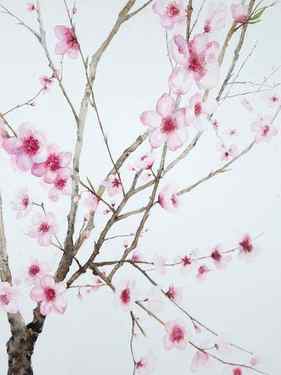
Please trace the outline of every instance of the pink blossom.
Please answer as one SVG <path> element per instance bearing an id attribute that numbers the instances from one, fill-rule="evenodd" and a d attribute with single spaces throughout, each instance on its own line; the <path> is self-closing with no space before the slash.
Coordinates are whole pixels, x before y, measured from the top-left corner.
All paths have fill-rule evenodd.
<path id="1" fill-rule="evenodd" d="M 136 374 L 139 375 L 147 375 L 153 372 L 155 368 L 155 358 L 153 354 L 152 353 L 148 353 L 147 355 L 140 357 L 136 360 L 135 369 L 136 367 Z"/>
<path id="2" fill-rule="evenodd" d="M 44 161 L 46 157 L 45 139 L 41 133 L 37 131 L 30 128 L 26 123 L 20 126 L 18 133 L 18 137 L 12 137 L 4 139 L 3 143 L 3 147 L 8 153 L 14 157 L 15 164 L 20 170 L 25 171 L 29 171 L 34 163 L 40 163 Z"/>
<path id="3" fill-rule="evenodd" d="M 203 99 L 203 98 L 202 94 L 197 93 L 190 98 L 188 107 L 186 109 L 185 113 L 186 123 L 189 125 L 193 124 L 194 125 L 199 128 L 201 128 L 202 124 L 202 120 L 207 120 L 208 115 L 209 115 L 214 112 L 215 109 L 217 105 L 218 104 L 214 101 L 210 100 L 206 102 Z"/>
<path id="4" fill-rule="evenodd" d="M 86 192 L 85 195 L 83 202 L 83 203 L 87 208 L 90 212 L 95 212 L 99 203 L 99 200 L 96 195 L 90 192 Z"/>
<path id="5" fill-rule="evenodd" d="M 111 196 L 117 195 L 121 193 L 122 193 L 122 184 L 118 176 L 116 175 L 110 175 L 104 183 L 104 185 L 106 188 L 108 195 Z"/>
<path id="6" fill-rule="evenodd" d="M 219 66 L 218 62 L 219 44 L 215 41 L 211 40 L 209 34 L 205 33 L 197 34 L 188 44 L 186 41 L 181 35 L 175 35 L 171 42 L 170 48 L 173 59 L 181 66 L 185 69 L 185 75 L 192 75 L 199 88 L 210 89 L 216 86 L 219 78 Z M 189 82 L 187 77 L 185 82 Z"/>
<path id="7" fill-rule="evenodd" d="M 39 78 L 41 86 L 44 91 L 48 91 L 52 85 L 53 84 L 53 80 L 52 77 L 49 77 L 45 75 L 44 75 Z"/>
<path id="8" fill-rule="evenodd" d="M 17 210 L 17 216 L 16 214 L 17 219 L 23 218 L 24 217 L 29 214 L 32 208 L 32 201 L 27 189 L 21 189 L 17 194 L 15 199 L 12 203 L 12 207 L 16 212 Z"/>
<path id="9" fill-rule="evenodd" d="M 176 189 L 170 185 L 166 185 L 159 193 L 158 198 L 158 202 L 162 208 L 170 212 L 173 212 L 177 210 L 180 204 Z"/>
<path id="10" fill-rule="evenodd" d="M 118 303 L 120 304 L 122 308 L 126 310 L 130 310 L 132 307 L 136 299 L 136 291 L 135 282 L 133 281 L 122 281 L 116 288 L 116 295 Z"/>
<path id="11" fill-rule="evenodd" d="M 58 40 L 59 40 L 57 44 L 56 45 L 55 50 L 56 54 L 60 55 L 64 55 L 66 54 L 71 58 L 77 58 L 79 53 L 80 48 L 79 43 L 73 30 L 73 29 L 70 28 L 62 25 L 59 25 L 55 27 L 55 34 Z"/>
<path id="12" fill-rule="evenodd" d="M 252 258 L 256 256 L 259 252 L 259 250 L 253 242 L 253 241 L 252 237 L 248 234 L 245 234 L 239 241 L 239 255 L 245 260 L 252 260 Z"/>
<path id="13" fill-rule="evenodd" d="M 225 367 L 225 368 L 223 372 L 224 375 L 245 375 L 244 369 L 243 371 L 241 367 L 232 366 L 229 366 Z"/>
<path id="14" fill-rule="evenodd" d="M 226 23 L 227 11 L 227 6 L 223 3 L 221 2 L 217 4 L 213 3 L 209 4 L 207 17 L 206 17 L 204 25 L 204 33 L 208 33 L 219 30 L 225 27 Z"/>
<path id="15" fill-rule="evenodd" d="M 278 131 L 272 124 L 272 118 L 268 116 L 261 116 L 257 121 L 252 124 L 252 129 L 256 134 L 255 139 L 257 143 L 263 142 L 269 142 L 273 137 L 277 135 Z"/>
<path id="16" fill-rule="evenodd" d="M 209 367 L 210 363 L 210 359 L 208 353 L 206 352 L 204 352 L 197 350 L 192 359 L 191 366 L 191 371 L 193 372 L 197 371 L 202 367 Z"/>
<path id="17" fill-rule="evenodd" d="M 65 286 L 61 283 L 56 283 L 53 277 L 49 275 L 45 275 L 40 279 L 40 283 L 32 288 L 30 296 L 32 300 L 40 304 L 40 313 L 45 316 L 51 313 L 57 313 L 62 314 L 65 312 L 67 304 L 65 294 Z"/>
<path id="18" fill-rule="evenodd" d="M 234 22 L 243 24 L 247 22 L 249 18 L 248 10 L 248 6 L 241 3 L 233 3 L 231 6 L 231 11 Z"/>
<path id="19" fill-rule="evenodd" d="M 154 155 L 151 153 L 147 153 L 138 158 L 134 163 L 135 164 L 130 165 L 129 169 L 132 171 L 138 172 L 142 170 L 151 170 L 155 160 Z"/>
<path id="20" fill-rule="evenodd" d="M 196 276 L 198 280 L 202 281 L 205 280 L 207 275 L 210 271 L 210 270 L 207 266 L 203 264 L 198 267 Z"/>
<path id="21" fill-rule="evenodd" d="M 37 11 L 37 8 L 35 4 L 33 3 L 27 3 L 26 6 L 26 8 L 28 12 L 32 12 Z"/>
<path id="22" fill-rule="evenodd" d="M 272 93 L 266 97 L 266 100 L 270 108 L 274 108 L 280 105 L 281 99 L 280 95 L 276 94 L 278 93 L 273 93 L 272 95 Z"/>
<path id="23" fill-rule="evenodd" d="M 171 350 L 173 348 L 181 349 L 181 350 L 185 349 L 188 343 L 187 333 L 185 327 L 181 322 L 175 321 L 170 321 L 165 324 L 166 334 L 164 338 L 164 345 L 167 350 Z"/>
<path id="24" fill-rule="evenodd" d="M 138 262 L 142 261 L 142 255 L 139 250 L 135 250 L 132 254 L 131 258 L 132 262 Z"/>
<path id="25" fill-rule="evenodd" d="M 168 150 L 174 151 L 183 145 L 187 138 L 187 132 L 185 124 L 185 113 L 184 109 L 180 109 L 176 110 L 176 104 L 174 99 L 169 94 L 163 94 L 157 102 L 156 111 L 146 111 L 141 115 L 140 119 L 143 124 L 149 128 L 150 132 L 150 143 L 153 148 L 157 148 L 167 141 Z"/>
<path id="26" fill-rule="evenodd" d="M 58 172 L 63 168 L 67 168 L 70 163 L 71 159 L 71 153 L 67 152 L 60 152 L 58 147 L 55 145 L 49 145 L 46 150 L 47 154 L 46 158 L 43 162 L 39 163 L 35 163 L 32 168 L 32 174 L 38 177 L 43 177 L 44 181 L 45 182 L 50 184 L 54 182 L 57 177 Z"/>
<path id="27" fill-rule="evenodd" d="M 11 285 L 7 282 L 0 282 L 0 309 L 1 309 L 8 313 L 13 313 L 11 314 L 17 313 L 19 309 L 18 306 L 18 300 L 19 292 L 17 288 L 17 287 Z"/>
<path id="28" fill-rule="evenodd" d="M 168 298 L 173 301 L 177 303 L 180 303 L 182 300 L 183 295 L 183 291 L 182 288 L 173 286 L 174 285 L 170 285 L 168 289 L 165 293 Z"/>
<path id="29" fill-rule="evenodd" d="M 190 271 L 193 265 L 192 257 L 187 255 L 183 255 L 176 259 L 176 263 L 179 263 L 181 267 L 181 271 L 183 272 Z"/>
<path id="30" fill-rule="evenodd" d="M 57 201 L 61 195 L 71 195 L 71 176 L 72 174 L 70 169 L 68 168 L 61 168 L 57 173 L 55 180 L 53 182 L 52 187 L 50 190 L 48 195 L 50 200 Z"/>
<path id="31" fill-rule="evenodd" d="M 221 160 L 224 161 L 229 161 L 236 157 L 238 154 L 238 149 L 236 145 L 233 144 L 228 147 L 224 146 L 226 145 L 222 145 L 220 146 L 221 152 Z"/>
<path id="32" fill-rule="evenodd" d="M 31 238 L 36 238 L 40 246 L 48 246 L 51 244 L 53 236 L 55 235 L 57 231 L 57 227 L 55 218 L 54 214 L 50 213 L 43 214 L 39 213 L 41 214 L 36 214 L 33 218 L 32 226 L 28 234 Z"/>
<path id="33" fill-rule="evenodd" d="M 216 268 L 220 269 L 224 269 L 231 259 L 231 257 L 229 254 L 225 254 L 223 253 L 220 245 L 216 245 L 212 250 L 210 256 Z"/>
<path id="34" fill-rule="evenodd" d="M 169 77 L 168 81 L 170 90 L 176 95 L 183 95 L 187 93 L 192 87 L 192 76 L 191 74 L 187 74 L 185 69 L 183 67 L 179 66 L 179 67 L 174 68 L 172 72 Z"/>
<path id="35" fill-rule="evenodd" d="M 183 0 L 156 0 L 153 5 L 153 9 L 156 14 L 160 16 L 160 20 L 161 24 L 164 28 L 169 29 L 173 28 L 175 24 L 182 22 L 185 18 L 185 6 Z"/>
<path id="36" fill-rule="evenodd" d="M 44 276 L 49 273 L 50 269 L 50 267 L 45 263 L 35 259 L 31 261 L 26 270 L 26 281 L 29 283 L 33 284 L 37 284 L 43 276 Z"/>

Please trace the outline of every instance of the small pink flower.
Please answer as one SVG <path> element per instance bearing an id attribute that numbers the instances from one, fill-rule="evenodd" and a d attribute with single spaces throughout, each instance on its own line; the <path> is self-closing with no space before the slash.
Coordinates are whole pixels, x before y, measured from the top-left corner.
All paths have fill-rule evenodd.
<path id="1" fill-rule="evenodd" d="M 131 260 L 133 262 L 138 262 L 142 261 L 142 254 L 138 251 L 140 250 L 136 250 L 132 253 Z"/>
<path id="2" fill-rule="evenodd" d="M 161 24 L 164 28 L 169 29 L 173 28 L 175 24 L 182 22 L 185 18 L 185 6 L 183 0 L 156 0 L 153 5 L 153 9 L 156 14 L 160 16 L 160 20 Z"/>
<path id="3" fill-rule="evenodd" d="M 56 283 L 53 277 L 49 275 L 45 275 L 47 276 L 42 277 L 40 281 L 39 285 L 33 287 L 30 295 L 32 300 L 40 304 L 40 310 L 41 314 L 45 316 L 51 313 L 57 313 L 62 314 L 65 312 L 67 304 L 65 296 L 65 286 L 61 283 Z"/>
<path id="4" fill-rule="evenodd" d="M 254 245 L 252 238 L 249 234 L 245 234 L 240 240 L 238 244 L 239 244 L 239 255 L 245 260 L 250 260 L 254 257 L 259 253 L 259 249 Z"/>
<path id="5" fill-rule="evenodd" d="M 187 334 L 186 330 L 184 326 L 181 322 L 174 321 L 170 321 L 165 324 L 166 334 L 164 338 L 164 345 L 167 350 L 172 350 L 170 349 L 175 348 L 183 350 L 185 349 L 188 343 Z"/>
<path id="6" fill-rule="evenodd" d="M 183 255 L 176 259 L 176 263 L 179 263 L 181 268 L 182 273 L 183 272 L 190 271 L 192 269 L 193 263 L 191 256 L 185 255 Z"/>
<path id="7" fill-rule="evenodd" d="M 280 95 L 276 93 L 271 93 L 271 94 L 266 96 L 265 99 L 267 103 L 270 108 L 275 108 L 280 105 L 281 99 Z"/>
<path id="8" fill-rule="evenodd" d="M 19 219 L 24 217 L 29 214 L 32 208 L 32 201 L 27 189 L 21 189 L 17 194 L 15 199 L 12 203 L 12 207 L 17 213 L 16 217 Z"/>
<path id="9" fill-rule="evenodd" d="M 50 213 L 45 214 L 41 213 L 43 214 L 38 214 L 33 217 L 33 220 L 32 227 L 28 233 L 29 237 L 36 238 L 40 246 L 48 246 L 51 244 L 53 236 L 55 235 L 57 231 L 57 227 L 55 218 L 54 214 Z"/>
<path id="10" fill-rule="evenodd" d="M 44 162 L 39 163 L 35 163 L 32 168 L 32 174 L 38 177 L 43 177 L 44 181 L 45 182 L 50 184 L 54 183 L 58 173 L 62 168 L 67 168 L 71 161 L 71 152 L 60 152 L 58 147 L 55 145 L 51 145 L 46 148 L 47 155 Z"/>
<path id="11" fill-rule="evenodd" d="M 231 11 L 234 22 L 238 23 L 243 24 L 247 22 L 249 18 L 248 10 L 248 6 L 241 3 L 233 3 L 231 6 Z"/>
<path id="12" fill-rule="evenodd" d="M 33 3 L 27 3 L 26 6 L 26 8 L 28 12 L 32 12 L 37 11 L 37 8 L 35 4 Z"/>
<path id="13" fill-rule="evenodd" d="M 58 40 L 59 40 L 55 48 L 55 53 L 59 55 L 63 55 L 67 54 L 70 58 L 76 58 L 78 57 L 80 48 L 79 43 L 75 35 L 74 31 L 70 28 L 65 26 L 59 25 L 55 27 L 55 34 Z"/>
<path id="14" fill-rule="evenodd" d="M 124 281 L 126 282 L 121 282 L 116 288 L 116 296 L 119 304 L 126 310 L 130 310 L 133 306 L 134 303 L 136 299 L 136 293 L 135 282 L 133 281 Z"/>
<path id="15" fill-rule="evenodd" d="M 187 132 L 185 124 L 185 113 L 184 109 L 180 109 L 176 110 L 176 104 L 174 99 L 169 94 L 163 94 L 157 102 L 156 111 L 146 111 L 141 115 L 140 119 L 143 124 L 149 128 L 150 132 L 150 143 L 153 148 L 157 148 L 167 141 L 168 150 L 174 151 L 181 147 L 187 139 Z"/>
<path id="16" fill-rule="evenodd" d="M 165 293 L 168 298 L 173 301 L 177 303 L 180 303 L 182 299 L 183 293 L 182 288 L 173 286 L 174 285 L 170 285 L 168 289 Z"/>
<path id="17" fill-rule="evenodd" d="M 219 244 L 213 248 L 210 256 L 213 262 L 217 269 L 224 269 L 231 259 L 231 256 L 228 254 L 223 254 L 222 250 Z"/>
<path id="18" fill-rule="evenodd" d="M 215 111 L 217 104 L 215 101 L 210 100 L 207 102 L 204 101 L 202 95 L 198 93 L 194 95 L 190 98 L 188 107 L 186 109 L 185 113 L 186 123 L 189 125 L 194 125 L 198 128 L 202 128 L 202 121 L 206 121 L 209 114 L 210 114 Z"/>
<path id="19" fill-rule="evenodd" d="M 48 91 L 52 85 L 53 84 L 53 80 L 52 77 L 49 77 L 45 75 L 39 78 L 41 86 L 44 91 Z"/>
<path id="20" fill-rule="evenodd" d="M 148 153 L 143 155 L 136 160 L 132 166 L 131 164 L 129 169 L 132 171 L 138 172 L 142 170 L 151 170 L 152 167 L 154 163 L 155 159 L 152 153 Z"/>
<path id="21" fill-rule="evenodd" d="M 169 185 L 166 185 L 159 193 L 158 198 L 158 202 L 162 208 L 170 212 L 172 212 L 176 211 L 179 207 L 179 200 L 176 189 Z"/>
<path id="22" fill-rule="evenodd" d="M 104 185 L 106 188 L 107 192 L 110 197 L 122 193 L 122 184 L 118 176 L 116 175 L 110 175 L 104 183 Z"/>
<path id="23" fill-rule="evenodd" d="M 199 87 L 200 88 L 209 89 L 213 88 L 217 85 L 219 77 L 219 66 L 218 62 L 219 44 L 215 41 L 211 40 L 208 33 L 204 33 L 198 34 L 188 43 L 181 35 L 175 35 L 171 41 L 170 47 L 172 56 L 176 63 L 183 67 L 186 75 L 191 75 Z M 185 82 L 189 82 L 187 77 Z"/>
<path id="24" fill-rule="evenodd" d="M 196 275 L 197 279 L 201 281 L 205 280 L 207 275 L 210 271 L 210 269 L 205 265 L 200 265 L 197 270 L 197 274 Z"/>
<path id="25" fill-rule="evenodd" d="M 204 32 L 207 33 L 213 32 L 221 29 L 225 27 L 226 23 L 227 11 L 227 6 L 221 2 L 217 4 L 211 3 L 210 2 L 208 9 L 208 14 L 204 24 Z"/>
<path id="26" fill-rule="evenodd" d="M 19 292 L 17 288 L 18 287 L 12 286 L 7 282 L 0 282 L 0 309 L 1 309 L 8 313 L 13 313 L 11 314 L 17 313 L 19 309 L 18 306 L 18 300 Z"/>
<path id="27" fill-rule="evenodd" d="M 261 116 L 257 121 L 252 124 L 252 129 L 256 134 L 256 135 L 255 139 L 257 143 L 263 142 L 269 142 L 273 137 L 277 135 L 278 131 L 272 124 L 272 118 L 268 116 Z"/>
<path id="28" fill-rule="evenodd" d="M 136 360 L 136 364 L 135 366 L 137 375 L 148 375 L 154 371 L 155 367 L 155 358 L 153 354 L 152 353 L 148 353 L 147 355 L 140 357 Z"/>
<path id="29" fill-rule="evenodd" d="M 210 363 L 210 358 L 207 352 L 203 352 L 198 350 L 194 355 L 191 364 L 191 371 L 194 372 L 198 371 L 200 368 L 205 367 L 209 367 Z"/>
<path id="30" fill-rule="evenodd" d="M 52 187 L 50 190 L 48 195 L 50 200 L 55 201 L 57 201 L 61 195 L 71 195 L 71 176 L 72 174 L 70 169 L 68 168 L 61 168 L 57 173 L 55 180 L 53 182 Z"/>
<path id="31" fill-rule="evenodd" d="M 28 266 L 26 270 L 26 280 L 28 283 L 35 284 L 39 282 L 42 277 L 49 273 L 50 269 L 48 265 L 45 263 L 41 262 L 37 260 L 32 260 Z"/>
<path id="32" fill-rule="evenodd" d="M 45 139 L 41 133 L 37 131 L 30 128 L 26 123 L 20 126 L 18 133 L 18 137 L 12 137 L 4 139 L 3 143 L 3 147 L 8 153 L 14 157 L 15 164 L 20 170 L 25 171 L 29 171 L 34 163 L 40 163 L 44 161 L 46 157 Z"/>
<path id="33" fill-rule="evenodd" d="M 99 200 L 96 195 L 90 192 L 86 192 L 85 195 L 83 202 L 84 204 L 90 212 L 95 212 L 99 203 Z"/>
<path id="34" fill-rule="evenodd" d="M 226 145 L 222 145 L 220 146 L 221 152 L 221 160 L 224 161 L 229 161 L 236 157 L 238 154 L 238 149 L 236 145 L 233 144 L 228 147 L 224 146 Z"/>

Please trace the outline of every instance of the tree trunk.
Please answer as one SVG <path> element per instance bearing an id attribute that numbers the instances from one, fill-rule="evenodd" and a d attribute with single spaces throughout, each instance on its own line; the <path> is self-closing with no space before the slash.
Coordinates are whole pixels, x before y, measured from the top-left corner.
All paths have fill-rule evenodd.
<path id="1" fill-rule="evenodd" d="M 12 331 L 12 335 L 7 343 L 8 363 L 8 371 L 7 375 L 33 375 L 32 363 L 31 360 L 36 342 L 39 336 L 42 331 L 45 319 L 39 312 L 38 308 L 34 310 L 34 317 L 33 321 L 22 329 Z"/>

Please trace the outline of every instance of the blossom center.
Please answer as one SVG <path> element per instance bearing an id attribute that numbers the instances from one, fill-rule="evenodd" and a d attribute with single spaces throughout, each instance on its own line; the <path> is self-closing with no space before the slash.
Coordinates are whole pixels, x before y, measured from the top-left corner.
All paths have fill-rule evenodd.
<path id="1" fill-rule="evenodd" d="M 0 296 L 0 300 L 2 304 L 7 305 L 8 305 L 10 301 L 9 300 L 8 296 L 5 294 L 1 295 Z"/>
<path id="2" fill-rule="evenodd" d="M 177 124 L 175 120 L 171 117 L 167 117 L 162 120 L 162 122 L 161 131 L 166 134 L 169 134 L 175 131 L 177 127 Z"/>
<path id="3" fill-rule="evenodd" d="M 55 187 L 60 190 L 61 190 L 65 187 L 66 183 L 66 179 L 60 178 L 58 179 L 57 179 L 55 183 Z"/>
<path id="4" fill-rule="evenodd" d="M 122 291 L 120 296 L 121 300 L 124 304 L 128 304 L 129 303 L 131 298 L 130 293 L 130 292 L 129 288 L 127 288 Z"/>
<path id="5" fill-rule="evenodd" d="M 262 133 L 265 137 L 269 132 L 270 128 L 269 125 L 265 125 L 262 129 Z"/>
<path id="6" fill-rule="evenodd" d="M 139 369 L 140 368 L 144 368 L 145 366 L 143 361 L 141 360 L 139 360 L 136 364 L 136 368 Z"/>
<path id="7" fill-rule="evenodd" d="M 196 116 L 199 116 L 202 112 L 202 106 L 200 102 L 199 102 L 195 104 L 194 108 L 194 112 Z"/>
<path id="8" fill-rule="evenodd" d="M 170 337 L 171 341 L 175 343 L 175 342 L 177 343 L 181 342 L 184 338 L 184 333 L 181 327 L 177 326 L 175 326 L 175 328 L 174 326 L 170 335 Z"/>
<path id="9" fill-rule="evenodd" d="M 196 73 L 201 73 L 203 68 L 202 66 L 202 62 L 198 55 L 192 53 L 188 63 L 188 69 Z"/>
<path id="10" fill-rule="evenodd" d="M 52 288 L 46 288 L 44 291 L 45 296 L 48 302 L 53 301 L 55 299 L 56 295 L 56 291 Z"/>
<path id="11" fill-rule="evenodd" d="M 22 200 L 22 206 L 25 208 L 27 208 L 29 204 L 29 198 L 28 197 L 24 197 Z"/>
<path id="12" fill-rule="evenodd" d="M 38 139 L 34 138 L 33 136 L 29 136 L 23 140 L 23 148 L 24 152 L 30 156 L 31 156 L 35 155 L 38 151 L 40 147 Z"/>
<path id="13" fill-rule="evenodd" d="M 187 266 L 192 264 L 191 258 L 187 256 L 183 256 L 185 257 L 181 258 L 181 263 L 182 261 L 183 266 Z"/>
<path id="14" fill-rule="evenodd" d="M 45 166 L 52 171 L 56 171 L 61 167 L 60 164 L 60 160 L 58 155 L 53 153 L 49 155 L 45 163 Z"/>
<path id="15" fill-rule="evenodd" d="M 253 246 L 251 242 L 250 238 L 246 237 L 246 238 L 242 240 L 239 244 L 242 248 L 242 250 L 247 253 L 248 253 L 252 252 L 253 248 Z"/>
<path id="16" fill-rule="evenodd" d="M 214 250 L 211 255 L 212 259 L 219 262 L 221 260 L 222 256 L 218 250 Z"/>
<path id="17" fill-rule="evenodd" d="M 174 4 L 170 4 L 167 8 L 167 14 L 169 17 L 173 17 L 177 16 L 180 12 L 179 8 Z"/>
<path id="18" fill-rule="evenodd" d="M 30 269 L 29 267 L 29 272 L 30 276 L 36 276 L 40 271 L 40 267 L 38 265 L 34 264 L 35 265 L 31 265 Z"/>
<path id="19" fill-rule="evenodd" d="M 242 370 L 240 368 L 237 368 L 233 369 L 233 375 L 242 375 Z"/>
<path id="20" fill-rule="evenodd" d="M 47 223 L 41 223 L 39 228 L 39 232 L 46 233 L 49 231 L 50 227 L 51 226 Z"/>

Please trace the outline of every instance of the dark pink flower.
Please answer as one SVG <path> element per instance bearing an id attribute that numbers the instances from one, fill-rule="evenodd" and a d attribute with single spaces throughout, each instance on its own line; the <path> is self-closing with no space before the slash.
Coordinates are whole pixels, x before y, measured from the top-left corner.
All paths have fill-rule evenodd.
<path id="1" fill-rule="evenodd" d="M 181 349 L 181 350 L 185 349 L 188 343 L 187 333 L 185 327 L 181 322 L 175 321 L 170 321 L 165 324 L 166 334 L 164 338 L 164 345 L 167 350 L 171 350 L 173 348 Z"/>
<path id="2" fill-rule="evenodd" d="M 278 134 L 278 130 L 272 124 L 272 118 L 268 116 L 262 116 L 256 121 L 252 124 L 252 129 L 256 134 L 255 139 L 257 143 L 264 142 L 269 142 L 272 138 Z"/>

